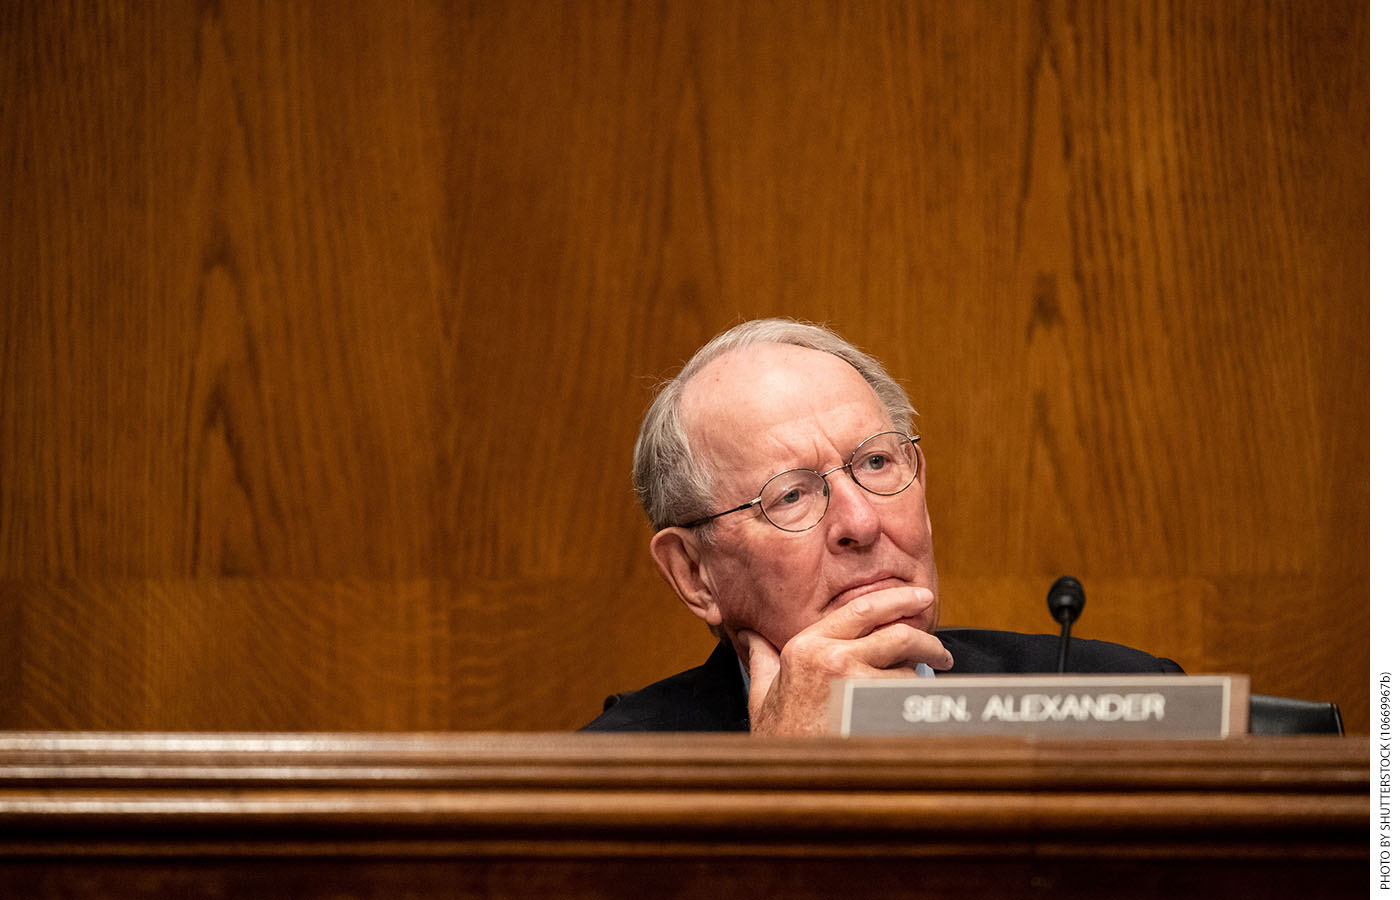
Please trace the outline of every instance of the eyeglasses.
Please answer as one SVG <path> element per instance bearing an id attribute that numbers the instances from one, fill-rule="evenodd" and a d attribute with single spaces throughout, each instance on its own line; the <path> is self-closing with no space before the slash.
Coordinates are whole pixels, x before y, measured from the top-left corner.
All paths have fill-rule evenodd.
<path id="1" fill-rule="evenodd" d="M 919 454 L 913 445 L 921 439 L 896 432 L 882 432 L 865 439 L 852 453 L 847 462 L 824 472 L 803 468 L 790 469 L 772 476 L 764 485 L 757 497 L 736 507 L 682 524 L 682 528 L 697 527 L 729 514 L 758 506 L 767 520 L 779 529 L 790 532 L 802 532 L 815 526 L 824 516 L 829 504 L 830 488 L 826 477 L 844 468 L 855 483 L 868 492 L 882 496 L 891 496 L 902 492 L 912 484 L 918 474 Z"/>

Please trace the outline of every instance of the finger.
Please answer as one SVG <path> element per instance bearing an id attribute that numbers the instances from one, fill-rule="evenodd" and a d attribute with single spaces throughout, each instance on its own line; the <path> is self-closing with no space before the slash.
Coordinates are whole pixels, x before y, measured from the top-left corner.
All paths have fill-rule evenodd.
<path id="1" fill-rule="evenodd" d="M 897 623 L 879 628 L 854 642 L 859 657 L 865 664 L 877 669 L 913 668 L 917 663 L 924 663 L 935 669 L 944 670 L 951 668 L 953 661 L 951 654 L 937 637 L 907 624 Z"/>
<path id="2" fill-rule="evenodd" d="M 750 681 L 749 696 L 749 704 L 751 710 L 762 706 L 772 684 L 780 670 L 780 656 L 775 647 L 763 636 L 751 630 L 742 630 L 735 635 L 735 643 L 744 658 Z"/>
<path id="3" fill-rule="evenodd" d="M 815 630 L 826 636 L 841 639 L 854 639 L 864 636 L 876 628 L 907 618 L 915 618 L 926 612 L 934 601 L 933 591 L 923 587 L 903 587 L 876 591 L 859 597 L 817 622 Z"/>

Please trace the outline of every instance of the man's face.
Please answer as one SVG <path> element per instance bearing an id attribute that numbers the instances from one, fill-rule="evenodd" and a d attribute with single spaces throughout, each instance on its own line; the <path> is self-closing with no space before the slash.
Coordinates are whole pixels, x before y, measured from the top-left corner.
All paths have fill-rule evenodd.
<path id="1" fill-rule="evenodd" d="M 845 469 L 827 475 L 831 496 L 825 516 L 809 531 L 785 533 L 768 522 L 757 507 L 714 520 L 712 546 L 696 545 L 698 581 L 705 586 L 705 602 L 687 604 L 711 624 L 721 625 L 731 636 L 744 627 L 759 632 L 779 650 L 795 634 L 862 594 L 889 587 L 920 586 L 933 590 L 935 601 L 915 625 L 931 631 L 938 622 L 938 589 L 929 518 L 924 502 L 925 470 L 921 464 L 918 479 L 894 497 L 871 494 L 853 482 Z M 876 394 L 852 366 L 831 354 L 788 345 L 758 345 L 729 353 L 704 367 L 687 386 L 681 406 L 694 452 L 713 474 L 718 512 L 752 500 L 772 475 L 790 468 L 809 468 L 824 472 L 847 461 L 852 451 L 867 437 L 895 428 Z"/>

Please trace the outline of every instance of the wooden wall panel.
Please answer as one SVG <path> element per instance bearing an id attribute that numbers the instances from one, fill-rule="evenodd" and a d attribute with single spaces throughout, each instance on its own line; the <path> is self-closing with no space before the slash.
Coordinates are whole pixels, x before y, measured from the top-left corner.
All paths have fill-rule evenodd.
<path id="1" fill-rule="evenodd" d="M 1368 482 L 1368 16 L 1363 2 L 903 3 L 277 3 L 17 3 L 0 12 L 0 208 L 10 226 L 0 244 L 0 626 L 0 728 L 551 729 L 581 725 L 608 691 L 637 686 L 703 658 L 710 638 L 649 570 L 646 527 L 628 491 L 629 450 L 652 384 L 713 333 L 742 318 L 783 313 L 828 322 L 887 361 L 921 409 L 946 623 L 1048 631 L 1041 597 L 1056 574 L 1079 574 L 1091 595 L 1081 633 L 1151 648 L 1196 671 L 1248 671 L 1260 691 L 1339 700 L 1352 731 L 1367 730 Z"/>
<path id="2" fill-rule="evenodd" d="M 600 704 L 606 686 L 628 683 L 638 668 L 657 671 L 705 652 L 710 640 L 704 629 L 678 629 L 676 611 L 660 601 L 660 581 L 543 580 L 466 584 L 439 579 L 304 579 L 227 577 L 216 579 L 33 579 L 0 584 L 9 611 L 6 633 L 20 636 L 6 662 L 10 686 L 0 706 L 16 722 L 44 721 L 54 728 L 141 729 L 160 721 L 199 731 L 252 730 L 569 730 Z M 631 639 L 624 654 L 612 622 L 621 610 L 627 611 Z"/>

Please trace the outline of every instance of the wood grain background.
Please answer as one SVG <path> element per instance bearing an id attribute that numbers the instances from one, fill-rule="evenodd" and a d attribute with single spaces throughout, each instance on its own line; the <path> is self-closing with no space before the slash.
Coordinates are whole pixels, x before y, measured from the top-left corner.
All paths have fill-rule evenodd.
<path id="1" fill-rule="evenodd" d="M 1043 593 L 1057 574 L 1078 574 L 1090 596 L 1077 633 L 1147 647 L 1196 671 L 1248 672 L 1257 691 L 1339 701 L 1351 732 L 1368 731 L 1368 14 L 1362 0 L 844 3 L 199 2 L 18 2 L 0 13 L 0 728 L 569 730 L 593 717 L 603 696 L 700 662 L 711 640 L 650 569 L 645 522 L 629 493 L 630 446 L 652 385 L 712 334 L 741 319 L 781 313 L 825 322 L 884 359 L 920 408 L 946 623 L 1050 631 Z"/>

